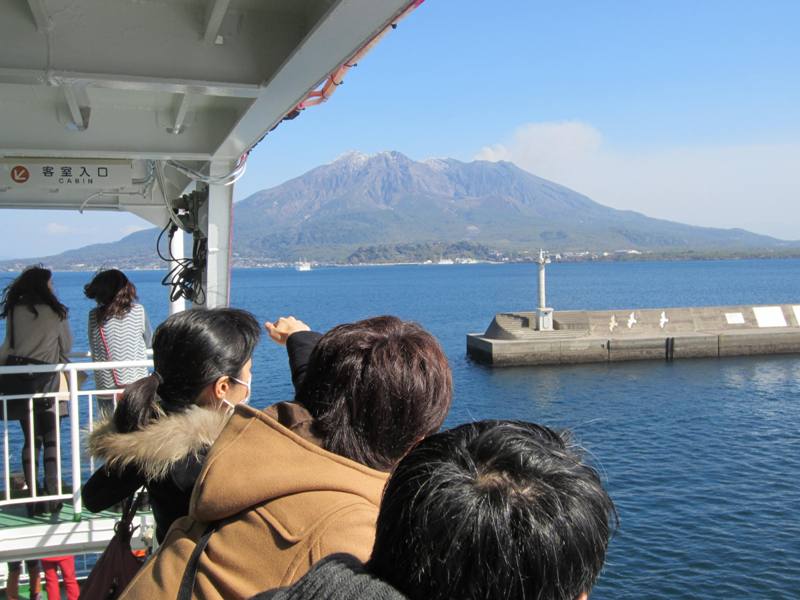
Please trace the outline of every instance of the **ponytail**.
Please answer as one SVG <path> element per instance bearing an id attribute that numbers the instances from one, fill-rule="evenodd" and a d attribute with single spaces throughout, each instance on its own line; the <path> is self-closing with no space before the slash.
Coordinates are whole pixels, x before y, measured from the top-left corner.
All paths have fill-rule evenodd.
<path id="1" fill-rule="evenodd" d="M 113 418 L 117 431 L 124 433 L 142 429 L 165 414 L 182 412 L 197 404 L 200 395 L 206 386 L 225 375 L 236 377 L 252 355 L 260 334 L 260 327 L 253 315 L 243 310 L 228 308 L 207 309 L 192 309 L 172 315 L 157 328 L 153 337 L 154 373 L 129 385 L 118 405 Z"/>
<path id="2" fill-rule="evenodd" d="M 159 374 L 155 373 L 138 380 L 127 386 L 115 410 L 113 419 L 116 430 L 121 433 L 127 433 L 141 429 L 158 418 L 163 412 L 160 405 L 161 401 L 158 392 L 160 381 Z"/>

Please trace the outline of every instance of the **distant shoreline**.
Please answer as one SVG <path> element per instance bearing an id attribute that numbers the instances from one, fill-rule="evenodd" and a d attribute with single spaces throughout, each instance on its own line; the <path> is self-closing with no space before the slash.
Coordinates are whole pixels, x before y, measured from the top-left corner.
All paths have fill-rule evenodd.
<path id="1" fill-rule="evenodd" d="M 759 253 L 734 253 L 730 254 L 718 253 L 656 253 L 596 255 L 554 258 L 553 263 L 669 262 L 757 260 L 783 260 L 800 258 L 800 250 L 793 250 L 782 253 L 767 252 Z M 451 266 L 523 264 L 535 264 L 533 258 L 495 261 L 455 257 L 444 262 L 430 260 L 422 261 L 399 261 L 348 263 L 319 261 L 311 262 L 312 270 L 319 268 L 349 268 L 405 266 L 428 266 L 432 267 Z M 40 259 L 5 261 L 13 262 L 13 266 L 2 266 L 0 273 L 17 273 L 26 266 L 41 263 L 57 272 L 81 272 L 92 273 L 105 268 L 114 267 L 129 271 L 166 271 L 166 264 L 154 265 L 128 265 L 123 262 L 109 261 L 101 265 L 61 265 L 49 263 L 46 258 Z M 234 264 L 233 269 L 294 269 L 297 263 L 293 262 L 256 263 Z M 554 252 L 551 257 L 559 254 Z"/>

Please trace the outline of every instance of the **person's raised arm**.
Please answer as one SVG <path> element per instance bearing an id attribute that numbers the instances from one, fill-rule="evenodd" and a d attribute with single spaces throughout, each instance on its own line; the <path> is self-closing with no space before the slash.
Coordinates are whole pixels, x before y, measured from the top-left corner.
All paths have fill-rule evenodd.
<path id="1" fill-rule="evenodd" d="M 104 465 L 99 468 L 82 487 L 82 496 L 84 504 L 89 511 L 98 512 L 109 508 L 128 497 L 145 484 L 145 480 L 134 466 L 129 466 L 121 471 L 109 469 Z"/>
<path id="2" fill-rule="evenodd" d="M 288 355 L 293 384 L 296 392 L 304 377 L 311 353 L 320 337 L 320 333 L 312 331 L 306 323 L 292 316 L 278 318 L 275 322 L 266 321 L 265 326 L 270 338 L 278 344 L 286 346 Z"/>

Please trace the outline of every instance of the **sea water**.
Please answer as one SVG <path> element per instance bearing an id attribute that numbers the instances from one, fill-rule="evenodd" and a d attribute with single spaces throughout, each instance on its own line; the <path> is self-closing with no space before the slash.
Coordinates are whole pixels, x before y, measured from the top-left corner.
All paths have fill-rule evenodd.
<path id="1" fill-rule="evenodd" d="M 322 332 L 336 324 L 383 313 L 418 321 L 440 339 L 453 369 L 455 398 L 446 426 L 484 418 L 523 419 L 572 430 L 602 473 L 620 514 L 620 527 L 611 544 L 606 567 L 592 596 L 596 599 L 645 598 L 797 598 L 800 579 L 800 355 L 545 367 L 487 368 L 466 358 L 465 334 L 484 331 L 497 311 L 530 310 L 537 302 L 536 265 L 509 265 L 452 265 L 322 268 L 303 273 L 290 269 L 235 270 L 232 279 L 232 304 L 250 310 L 262 321 L 292 314 Z M 548 266 L 548 304 L 556 309 L 623 309 L 704 305 L 800 303 L 800 260 L 746 260 L 695 262 L 557 263 Z M 252 405 L 259 406 L 291 398 L 292 391 L 285 351 L 264 337 L 254 357 Z M 59 296 L 70 308 L 76 350 L 86 350 L 86 315 L 91 305 L 81 294 L 90 273 L 56 273 L 55 284 Z M 160 283 L 163 272 L 129 272 L 155 325 L 167 316 L 167 293 Z"/>

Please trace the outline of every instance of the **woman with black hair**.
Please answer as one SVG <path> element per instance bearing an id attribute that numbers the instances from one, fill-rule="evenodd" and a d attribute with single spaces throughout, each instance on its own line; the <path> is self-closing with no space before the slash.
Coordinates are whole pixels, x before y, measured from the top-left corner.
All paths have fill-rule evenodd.
<path id="1" fill-rule="evenodd" d="M 51 271 L 40 266 L 33 266 L 26 269 L 4 289 L 0 306 L 0 317 L 6 320 L 5 340 L 0 348 L 0 364 L 10 365 L 33 364 L 52 364 L 66 362 L 73 342 L 67 318 L 68 310 L 58 299 L 53 291 Z M 43 446 L 45 494 L 56 494 L 58 490 L 57 459 L 58 455 L 56 444 L 59 418 L 67 414 L 66 402 L 56 402 L 52 397 L 33 400 L 33 420 L 29 419 L 28 400 L 12 400 L 7 403 L 7 418 L 20 420 L 24 437 L 22 460 L 26 483 L 30 491 L 38 488 L 38 453 Z M 58 391 L 63 375 L 54 373 L 28 378 L 32 386 L 23 393 L 53 393 Z M 56 511 L 61 507 L 59 502 L 26 506 L 30 514 L 47 511 Z M 33 465 L 30 451 L 32 440 L 35 448 Z"/>
<path id="2" fill-rule="evenodd" d="M 137 302 L 138 298 L 135 286 L 121 270 L 110 269 L 98 272 L 84 288 L 85 297 L 96 301 L 97 307 L 90 310 L 88 322 L 88 337 L 92 356 L 95 361 L 125 361 L 144 360 L 147 356 L 146 351 L 152 344 L 152 333 L 150 323 L 143 306 Z M 94 375 L 97 389 L 111 389 L 123 387 L 148 375 L 147 367 L 128 367 L 124 368 L 96 370 Z M 98 397 L 98 403 L 102 413 L 113 411 L 112 396 Z"/>
<path id="3" fill-rule="evenodd" d="M 322 336 L 309 331 L 305 324 L 291 318 L 265 324 L 272 340 L 287 346 L 293 373 L 297 374 L 297 342 L 312 348 L 302 377 L 293 377 L 296 387 L 295 401 L 275 404 L 262 411 L 240 405 L 212 447 L 194 487 L 189 516 L 174 523 L 155 556 L 136 575 L 119 600 L 187 597 L 213 599 L 247 598 L 262 590 L 292 584 L 305 574 L 313 564 L 331 554 L 345 552 L 367 561 L 375 538 L 375 525 L 382 493 L 391 468 L 421 439 L 438 430 L 445 418 L 452 398 L 452 379 L 447 359 L 435 338 L 420 326 L 388 315 L 337 326 Z"/>
<path id="4" fill-rule="evenodd" d="M 157 328 L 153 340 L 154 373 L 128 386 L 111 418 L 97 425 L 89 437 L 88 445 L 91 455 L 106 462 L 83 486 L 83 499 L 88 509 L 94 512 L 106 509 L 131 495 L 143 485 L 147 488 L 156 523 L 156 537 L 160 542 L 174 520 L 187 514 L 191 492 L 208 450 L 222 430 L 235 405 L 249 401 L 253 352 L 260 336 L 260 326 L 250 313 L 237 309 L 220 308 L 209 310 L 195 309 L 172 315 Z"/>

